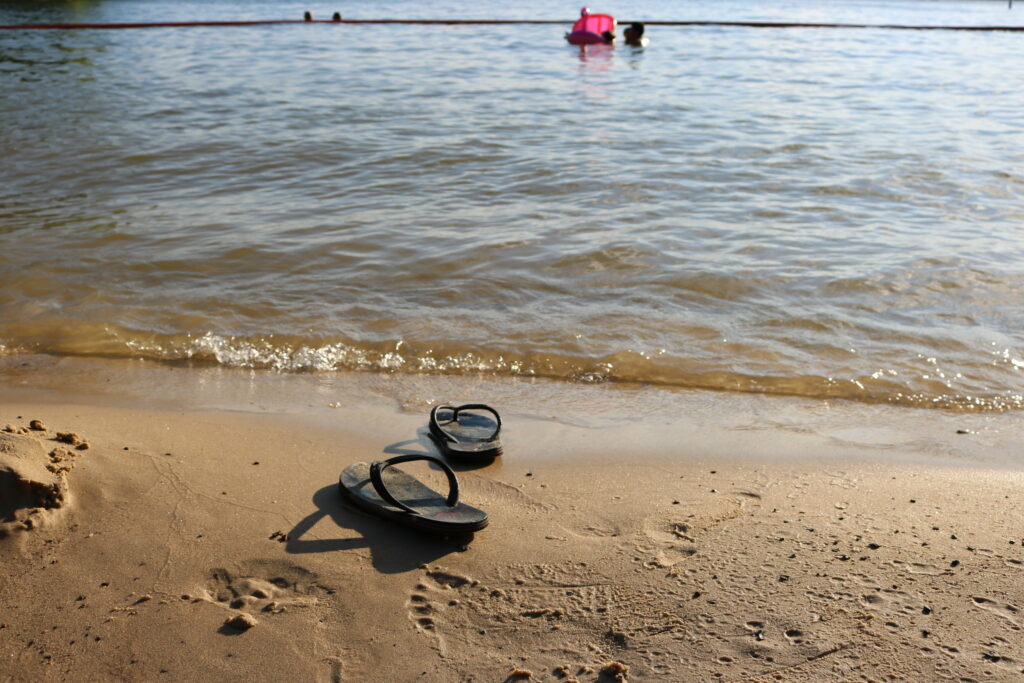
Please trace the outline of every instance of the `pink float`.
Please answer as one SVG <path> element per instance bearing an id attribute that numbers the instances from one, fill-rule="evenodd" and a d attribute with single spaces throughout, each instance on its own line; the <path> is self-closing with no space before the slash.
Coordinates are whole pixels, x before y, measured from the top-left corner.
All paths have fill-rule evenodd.
<path id="1" fill-rule="evenodd" d="M 608 44 L 612 42 L 603 35 L 607 32 L 614 34 L 616 26 L 616 22 L 613 16 L 606 14 L 590 14 L 588 8 L 584 7 L 581 11 L 581 16 L 574 24 L 571 31 L 565 35 L 566 39 L 570 44 L 582 46 L 600 44 Z"/>

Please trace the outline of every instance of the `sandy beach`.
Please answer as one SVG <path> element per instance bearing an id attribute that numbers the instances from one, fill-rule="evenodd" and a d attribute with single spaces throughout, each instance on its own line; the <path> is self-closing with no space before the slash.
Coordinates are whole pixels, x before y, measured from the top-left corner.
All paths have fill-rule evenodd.
<path id="1" fill-rule="evenodd" d="M 387 400 L 367 389 L 370 376 L 337 377 L 326 395 L 363 395 L 362 403 L 316 400 L 286 409 L 269 405 L 279 378 L 219 371 L 217 383 L 201 371 L 153 366 L 125 371 L 99 361 L 64 361 L 49 369 L 32 366 L 32 383 L 7 366 L 0 409 L 0 489 L 3 493 L 0 588 L 0 680 L 350 680 L 354 681 L 657 680 L 792 681 L 851 680 L 1011 680 L 1024 672 L 1024 516 L 1018 502 L 1023 476 L 1007 450 L 1017 437 L 1013 418 L 803 403 L 715 394 L 699 396 L 689 417 L 642 419 L 620 404 L 615 419 L 571 419 L 529 412 L 526 395 L 556 404 L 557 390 L 536 387 L 493 401 L 505 418 L 505 456 L 487 467 L 458 467 L 464 500 L 489 512 L 490 526 L 472 537 L 434 538 L 349 508 L 338 495 L 338 473 L 349 463 L 435 450 L 426 433 L 427 403 L 489 388 L 475 381 L 416 377 L 407 402 Z M 407 469 L 441 487 L 442 479 L 424 466 Z M 160 386 L 159 399 L 142 400 L 132 391 Z M 872 430 L 863 425 L 865 410 L 874 414 Z"/>
<path id="2" fill-rule="evenodd" d="M 0 3 L 0 542 L 0 683 L 141 681 L 564 682 L 847 681 L 984 683 L 1024 679 L 1024 212 L 1024 84 L 1014 80 L 1024 16 L 1006 3 L 913 0 L 617 2 L 590 8 L 617 18 L 618 43 L 583 48 L 566 42 L 580 7 L 546 2 L 349 3 L 99 0 Z M 443 508 L 448 480 L 436 462 L 403 464 L 396 480 L 450 520 L 465 512 L 475 535 L 434 536 L 366 511 L 370 464 L 397 456 L 438 454 L 427 423 L 433 406 L 482 403 L 501 412 L 503 455 L 494 461 L 454 463 L 466 512 Z M 648 47 L 625 44 L 624 30 L 644 22 Z"/>

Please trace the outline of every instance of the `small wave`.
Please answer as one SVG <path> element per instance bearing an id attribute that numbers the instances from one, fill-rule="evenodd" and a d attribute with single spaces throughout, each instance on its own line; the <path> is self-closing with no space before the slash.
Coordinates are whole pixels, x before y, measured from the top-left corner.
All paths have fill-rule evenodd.
<path id="1" fill-rule="evenodd" d="M 398 341 L 375 343 L 356 343 L 348 341 L 325 341 L 321 343 L 278 337 L 236 337 L 207 333 L 199 335 L 161 335 L 134 333 L 107 327 L 112 336 L 103 342 L 75 347 L 69 343 L 23 345 L 16 349 L 0 343 L 0 355 L 31 352 L 57 355 L 144 359 L 162 362 L 207 364 L 282 372 L 335 372 L 339 371 L 450 375 L 485 375 L 495 377 L 534 377 L 581 384 L 614 383 L 640 385 L 662 389 L 690 389 L 802 397 L 812 399 L 836 399 L 910 407 L 979 412 L 1000 412 L 1024 409 L 1024 395 L 1011 391 L 956 391 L 944 372 L 935 367 L 932 375 L 914 375 L 893 370 L 860 375 L 850 371 L 848 378 L 817 375 L 761 375 L 711 367 L 713 363 L 626 351 L 596 358 L 560 353 L 514 353 L 465 348 L 451 342 L 429 344 Z M 1024 361 L 1006 350 L 993 351 L 992 365 L 1003 365 L 1010 372 L 1024 370 Z M 933 366 L 932 358 L 921 360 Z"/>

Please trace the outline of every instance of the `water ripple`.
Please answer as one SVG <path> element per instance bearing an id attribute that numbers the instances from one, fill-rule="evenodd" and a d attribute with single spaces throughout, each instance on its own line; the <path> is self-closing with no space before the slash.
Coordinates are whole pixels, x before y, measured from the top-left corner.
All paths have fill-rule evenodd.
<path id="1" fill-rule="evenodd" d="M 963 410 L 1020 409 L 1024 366 L 1024 211 L 1017 200 L 1024 185 L 1024 124 L 1013 70 L 1019 42 L 1010 35 L 813 30 L 759 31 L 725 27 L 653 28 L 651 48 L 577 51 L 564 45 L 557 27 L 302 26 L 225 29 L 0 33 L 0 157 L 0 353 L 41 352 L 319 372 L 473 373 L 836 398 Z M 302 16 L 297 2 L 4 3 L 0 22 Z M 1012 19 L 985 3 L 859 0 L 827 7 L 831 21 L 855 20 L 866 12 L 898 22 L 991 23 Z M 814 21 L 826 5 L 813 2 L 700 2 L 686 6 L 629 0 L 621 15 Z M 497 17 L 550 16 L 550 6 L 531 1 L 479 8 Z M 429 13 L 423 4 L 392 0 L 350 12 L 410 17 Z M 464 2 L 430 5 L 434 16 L 465 16 Z"/>

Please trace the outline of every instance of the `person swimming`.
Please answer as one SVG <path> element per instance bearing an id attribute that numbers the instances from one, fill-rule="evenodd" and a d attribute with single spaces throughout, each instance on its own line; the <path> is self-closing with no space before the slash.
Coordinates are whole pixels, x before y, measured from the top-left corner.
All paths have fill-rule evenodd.
<path id="1" fill-rule="evenodd" d="M 644 36 L 645 28 L 643 23 L 638 22 L 634 22 L 623 31 L 624 43 L 629 46 L 640 47 L 646 46 L 649 42 L 648 38 Z"/>

